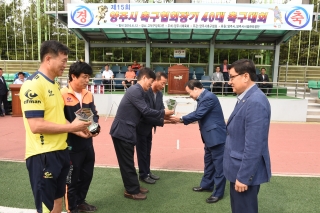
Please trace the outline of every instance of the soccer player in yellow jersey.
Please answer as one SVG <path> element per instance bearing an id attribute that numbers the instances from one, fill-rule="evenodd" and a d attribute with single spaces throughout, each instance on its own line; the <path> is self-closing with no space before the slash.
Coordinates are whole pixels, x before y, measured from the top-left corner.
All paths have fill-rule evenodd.
<path id="1" fill-rule="evenodd" d="M 38 71 L 28 78 L 22 86 L 20 92 L 20 97 L 23 114 L 23 119 L 26 131 L 26 163 L 29 173 L 29 177 L 34 197 L 36 208 L 38 213 L 58 213 L 62 212 L 62 198 L 65 193 L 65 187 L 66 177 L 70 167 L 70 163 L 66 140 L 68 131 L 86 138 L 87 128 L 92 122 L 86 122 L 76 119 L 71 123 L 66 120 L 64 114 L 64 102 L 60 93 L 58 84 L 55 82 L 55 78 L 62 75 L 65 68 L 66 68 L 69 50 L 66 46 L 54 40 L 42 42 L 40 51 L 41 63 Z"/>

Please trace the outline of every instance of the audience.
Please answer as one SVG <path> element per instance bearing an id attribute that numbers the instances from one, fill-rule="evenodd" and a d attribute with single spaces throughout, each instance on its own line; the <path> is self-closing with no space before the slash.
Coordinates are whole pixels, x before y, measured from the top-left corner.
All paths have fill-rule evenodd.
<path id="1" fill-rule="evenodd" d="M 212 90 L 214 93 L 218 93 L 222 91 L 222 81 L 224 81 L 223 75 L 220 71 L 220 67 L 218 66 L 216 67 L 216 71 L 217 72 L 213 73 L 212 77 L 212 81 L 213 81 L 210 87 L 210 88 L 214 89 Z"/>
<path id="2" fill-rule="evenodd" d="M 133 65 L 132 63 L 131 67 L 136 73 L 140 68 L 141 66 L 135 61 L 133 61 Z"/>
<path id="3" fill-rule="evenodd" d="M 139 70 L 136 72 L 136 80 L 138 77 L 139 73 L 142 68 L 144 68 L 144 66 L 141 62 Z"/>
<path id="4" fill-rule="evenodd" d="M 261 73 L 257 75 L 257 80 L 258 82 L 262 82 L 263 83 L 259 83 L 259 88 L 268 96 L 270 96 L 270 92 L 273 86 L 272 84 L 268 83 L 265 82 L 269 82 L 269 79 L 267 74 L 265 74 L 266 70 L 265 68 L 261 68 Z"/>
<path id="5" fill-rule="evenodd" d="M 111 90 L 112 88 L 112 79 L 114 78 L 114 74 L 112 70 L 109 69 L 109 65 L 107 63 L 105 66 L 105 70 L 103 71 L 102 76 L 104 78 L 103 81 L 102 81 L 105 86 L 105 90 Z"/>
<path id="6" fill-rule="evenodd" d="M 26 80 L 25 75 L 23 72 L 19 72 L 18 74 L 18 78 L 12 83 L 15 84 L 23 84 L 25 81 Z"/>
<path id="7" fill-rule="evenodd" d="M 128 66 L 128 70 L 125 74 L 125 81 L 122 81 L 122 85 L 124 86 L 124 90 L 128 90 L 126 89 L 128 88 L 132 85 L 134 85 L 135 81 L 136 74 L 135 73 L 131 66 Z"/>

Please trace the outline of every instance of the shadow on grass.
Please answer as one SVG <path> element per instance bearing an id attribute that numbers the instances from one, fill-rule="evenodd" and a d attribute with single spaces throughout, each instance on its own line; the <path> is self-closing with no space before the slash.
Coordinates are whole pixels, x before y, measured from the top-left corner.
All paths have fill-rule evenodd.
<path id="1" fill-rule="evenodd" d="M 123 194 L 124 190 L 119 169 L 109 168 L 95 168 L 94 177 L 87 198 L 88 202 L 98 207 L 98 212 L 160 212 L 166 213 L 177 212 L 211 212 L 220 213 L 231 212 L 230 206 L 229 185 L 227 182 L 224 199 L 214 204 L 208 204 L 204 201 L 212 194 L 209 192 L 192 192 L 192 186 L 198 186 L 203 174 L 197 173 L 157 171 L 154 172 L 162 178 L 156 184 L 150 185 L 141 182 L 142 187 L 147 187 L 150 191 L 147 195 L 147 200 L 143 201 L 136 201 L 124 198 Z M 320 178 L 290 177 L 273 177 L 270 183 L 262 184 L 259 195 L 259 213 L 300 213 L 319 212 L 320 188 Z M 0 161 L 0 206 L 4 206 L 34 209 L 34 204 L 25 163 L 4 162 Z"/>

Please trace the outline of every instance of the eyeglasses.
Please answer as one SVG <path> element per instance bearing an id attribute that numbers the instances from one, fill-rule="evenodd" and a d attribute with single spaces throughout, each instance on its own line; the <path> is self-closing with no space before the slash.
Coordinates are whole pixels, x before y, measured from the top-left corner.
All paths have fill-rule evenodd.
<path id="1" fill-rule="evenodd" d="M 231 82 L 235 77 L 242 75 L 244 74 L 237 74 L 239 75 L 235 75 L 233 76 L 229 75 L 229 78 Z"/>

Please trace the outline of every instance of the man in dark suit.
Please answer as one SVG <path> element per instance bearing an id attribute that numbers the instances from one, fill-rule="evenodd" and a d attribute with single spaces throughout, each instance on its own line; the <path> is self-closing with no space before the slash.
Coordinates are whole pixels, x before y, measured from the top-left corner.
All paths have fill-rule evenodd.
<path id="1" fill-rule="evenodd" d="M 158 110 L 150 109 L 145 101 L 144 96 L 145 92 L 149 89 L 156 76 L 154 72 L 149 68 L 142 68 L 137 79 L 137 83 L 129 88 L 123 97 L 120 103 L 115 117 L 110 130 L 119 165 L 121 174 L 125 189 L 124 196 L 135 200 L 142 200 L 146 199 L 147 189 L 140 187 L 136 171 L 134 165 L 134 147 L 137 141 L 136 129 L 141 117 L 152 118 L 163 122 L 165 115 L 172 115 L 174 111 L 165 109 Z"/>
<path id="2" fill-rule="evenodd" d="M 0 116 L 3 117 L 4 117 L 5 113 L 7 115 L 9 115 L 8 102 L 7 100 L 8 96 L 8 91 L 9 91 L 4 78 L 2 75 L 3 75 L 3 70 L 4 69 L 0 68 Z M 1 104 L 3 103 L 4 111 L 3 113 L 2 111 Z"/>
<path id="3" fill-rule="evenodd" d="M 139 171 L 139 179 L 144 182 L 150 184 L 154 184 L 160 177 L 150 172 L 150 168 L 152 140 L 152 130 L 154 126 L 154 133 L 156 130 L 156 126 L 164 126 L 164 120 L 152 119 L 143 117 L 137 127 L 137 141 L 136 148 L 138 161 Z M 165 86 L 167 82 L 167 75 L 163 72 L 156 72 L 156 80 L 152 84 L 151 88 L 145 93 L 145 100 L 147 104 L 151 109 L 160 110 L 165 109 L 163 102 L 163 96 L 162 91 Z"/>
<path id="4" fill-rule="evenodd" d="M 266 69 L 265 68 L 261 68 L 261 73 L 257 75 L 257 80 L 258 82 L 262 82 L 263 83 L 259 83 L 259 88 L 268 96 L 270 95 L 270 91 L 273 86 L 272 84 L 268 83 L 265 82 L 269 82 L 269 79 L 267 74 L 264 73 L 266 73 Z"/>
<path id="5" fill-rule="evenodd" d="M 214 203 L 220 200 L 224 194 L 226 179 L 223 174 L 223 155 L 226 136 L 226 125 L 224 119 L 223 112 L 218 98 L 212 93 L 204 89 L 200 81 L 194 79 L 187 82 L 186 86 L 186 90 L 190 97 L 197 101 L 197 107 L 195 111 L 180 118 L 175 116 L 171 116 L 171 120 L 176 122 L 179 121 L 187 125 L 196 121 L 198 121 L 200 129 L 202 141 L 204 144 L 204 149 L 205 153 L 204 158 L 205 165 L 204 169 L 204 173 L 199 187 L 194 187 L 193 191 L 199 192 L 206 191 L 213 191 L 212 195 L 206 199 L 206 203 Z"/>
<path id="6" fill-rule="evenodd" d="M 224 59 L 222 64 L 220 64 L 220 70 L 223 74 L 223 77 L 225 81 L 229 81 L 228 65 L 228 60 L 226 59 Z"/>
<path id="7" fill-rule="evenodd" d="M 269 181 L 271 176 L 270 161 L 268 146 L 268 137 L 270 122 L 271 109 L 268 100 L 261 90 L 256 85 L 254 81 L 256 75 L 254 63 L 250 60 L 246 59 L 242 59 L 233 63 L 230 70 L 230 79 L 229 83 L 237 95 L 237 103 L 234 110 L 230 116 L 227 125 L 227 136 L 223 161 L 223 168 L 225 177 L 230 181 L 230 196 L 232 213 L 258 213 L 258 194 L 261 184 Z"/>

